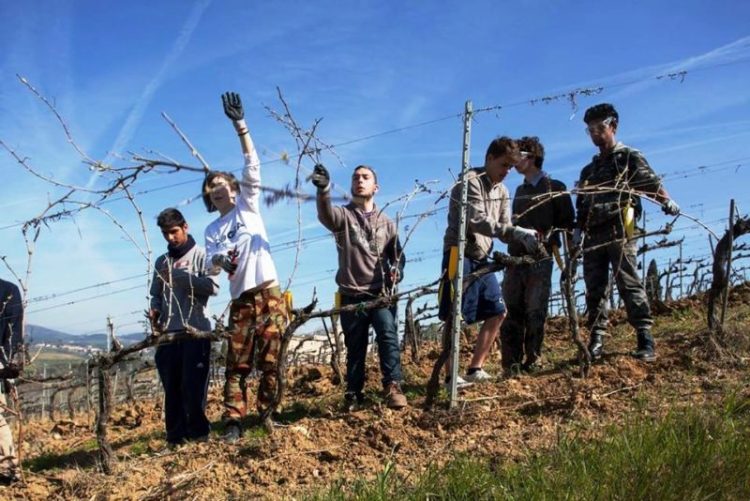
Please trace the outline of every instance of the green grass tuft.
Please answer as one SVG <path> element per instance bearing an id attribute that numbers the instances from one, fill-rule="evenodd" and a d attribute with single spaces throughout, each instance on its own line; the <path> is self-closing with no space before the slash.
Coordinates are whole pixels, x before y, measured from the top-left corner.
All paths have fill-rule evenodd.
<path id="1" fill-rule="evenodd" d="M 330 500 L 347 499 L 370 500 L 416 499 L 541 499 L 649 499 L 672 500 L 725 499 L 750 499 L 750 399 L 730 394 L 722 408 L 710 413 L 693 409 L 669 415 L 661 421 L 650 418 L 635 418 L 620 428 L 610 427 L 599 440 L 587 442 L 576 439 L 574 434 L 561 438 L 555 449 L 530 455 L 524 461 L 497 463 L 491 458 L 482 458 L 458 456 L 442 468 L 432 468 L 409 486 L 398 474 L 393 464 L 389 463 L 375 480 L 350 483 L 338 483 L 329 490 L 313 495 L 313 499 Z"/>

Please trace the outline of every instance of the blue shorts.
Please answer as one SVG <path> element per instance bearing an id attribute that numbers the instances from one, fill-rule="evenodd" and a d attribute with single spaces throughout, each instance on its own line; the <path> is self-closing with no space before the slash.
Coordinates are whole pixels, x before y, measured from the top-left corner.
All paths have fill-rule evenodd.
<path id="1" fill-rule="evenodd" d="M 501 292 L 496 273 L 488 273 L 478 278 L 463 292 L 462 301 L 462 311 L 463 321 L 467 324 L 471 324 L 504 314 L 506 309 L 501 296 Z M 444 271 L 440 286 L 439 299 L 439 320 L 446 321 L 451 317 L 453 298 L 452 281 L 447 277 L 447 273 Z M 463 269 L 464 276 L 474 271 L 481 266 L 487 263 L 487 261 L 480 261 L 464 258 Z M 450 253 L 446 252 L 443 257 L 442 269 L 447 271 Z"/>

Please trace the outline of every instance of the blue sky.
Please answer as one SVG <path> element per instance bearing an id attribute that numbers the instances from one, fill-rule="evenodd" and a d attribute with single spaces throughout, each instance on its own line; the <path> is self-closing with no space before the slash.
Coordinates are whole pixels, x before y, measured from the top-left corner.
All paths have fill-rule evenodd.
<path id="1" fill-rule="evenodd" d="M 547 150 L 546 169 L 571 187 L 594 150 L 583 130 L 582 115 L 586 107 L 601 101 L 614 102 L 621 115 L 618 139 L 642 150 L 682 208 L 719 233 L 725 229 L 729 198 L 735 198 L 743 215 L 750 210 L 747 180 L 750 175 L 750 5 L 744 2 L 554 2 L 550 1 L 378 2 L 202 2 L 132 2 L 113 6 L 105 2 L 1 2 L 0 11 L 6 25 L 0 36 L 0 139 L 24 157 L 39 171 L 62 182 L 102 188 L 102 180 L 84 165 L 50 112 L 15 77 L 22 74 L 59 109 L 76 141 L 90 156 L 120 166 L 128 165 L 129 151 L 151 156 L 150 149 L 191 165 L 198 164 L 159 114 L 167 111 L 214 168 L 235 170 L 242 166 L 238 142 L 221 109 L 219 95 L 228 89 L 242 93 L 249 125 L 263 162 L 264 185 L 280 187 L 294 180 L 294 168 L 279 160 L 284 152 L 295 153 L 293 138 L 263 108 L 280 109 L 275 87 L 281 89 L 299 123 L 307 125 L 322 117 L 318 137 L 335 146 L 343 166 L 332 155 L 324 158 L 337 182 L 347 187 L 351 169 L 362 162 L 374 165 L 380 175 L 380 205 L 411 191 L 414 181 L 436 180 L 435 191 L 448 187 L 461 162 L 461 111 L 468 98 L 476 108 L 502 106 L 477 115 L 472 127 L 472 164 L 481 165 L 486 144 L 496 135 L 539 135 Z M 136 330 L 146 304 L 146 260 L 102 213 L 89 211 L 42 229 L 33 255 L 29 288 L 28 322 L 75 333 L 101 331 L 109 313 L 124 332 Z M 5 150 L 0 150 L 0 168 L 3 174 L 0 225 L 1 253 L 19 274 L 26 271 L 27 255 L 18 223 L 34 217 L 64 191 L 29 175 Z M 160 209 L 180 204 L 198 241 L 212 217 L 199 202 L 184 204 L 199 192 L 201 176 L 194 173 L 144 175 L 135 187 L 155 259 L 166 247 L 154 223 Z M 292 286 L 297 304 L 308 302 L 314 285 L 325 308 L 332 302 L 335 247 L 308 204 L 303 206 L 304 249 Z M 442 210 L 419 225 L 407 247 L 406 255 L 420 259 L 407 264 L 405 287 L 425 283 L 437 278 L 446 213 Z M 297 224 L 295 203 L 281 203 L 263 209 L 276 260 L 284 284 L 292 271 Z M 684 256 L 708 254 L 707 233 L 682 218 L 673 237 L 685 237 Z M 105 205 L 136 239 L 143 240 L 133 208 L 121 200 Z M 578 96 L 575 107 L 563 97 L 547 104 L 531 100 L 601 86 L 598 96 Z M 422 194 L 411 202 L 405 214 L 417 214 L 434 207 L 436 195 Z M 647 225 L 653 229 L 667 221 L 649 204 Z M 229 297 L 226 286 L 211 308 L 219 314 Z M 512 193 L 521 178 L 514 171 L 505 181 Z M 687 70 L 684 80 L 655 77 Z M 651 256 L 664 263 L 674 255 L 665 250 Z M 401 206 L 395 203 L 388 212 L 394 216 Z"/>

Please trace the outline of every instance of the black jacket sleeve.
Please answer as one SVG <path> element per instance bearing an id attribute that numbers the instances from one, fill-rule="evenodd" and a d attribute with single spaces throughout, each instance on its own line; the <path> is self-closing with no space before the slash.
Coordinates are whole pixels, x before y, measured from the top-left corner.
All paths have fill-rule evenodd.
<path id="1" fill-rule="evenodd" d="M 561 192 L 561 194 L 556 196 L 553 200 L 554 208 L 554 227 L 564 229 L 572 229 L 575 222 L 575 212 L 570 194 L 566 193 L 567 189 L 564 183 L 555 180 L 552 184 L 552 191 L 557 192 Z"/>
<path id="2" fill-rule="evenodd" d="M 2 311 L 0 324 L 2 339 L 2 346 L 5 362 L 8 362 L 11 355 L 16 353 L 22 348 L 23 342 L 23 308 L 22 297 L 17 286 L 9 282 L 4 281 L 0 281 L 0 311 Z"/>

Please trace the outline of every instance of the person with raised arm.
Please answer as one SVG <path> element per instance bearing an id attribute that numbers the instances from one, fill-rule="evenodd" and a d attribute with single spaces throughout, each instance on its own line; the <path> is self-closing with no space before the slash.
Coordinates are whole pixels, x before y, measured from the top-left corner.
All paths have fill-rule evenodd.
<path id="1" fill-rule="evenodd" d="M 317 209 L 319 221 L 334 234 L 338 255 L 338 270 L 336 276 L 342 306 L 363 303 L 393 293 L 395 284 L 402 279 L 405 259 L 399 240 L 395 223 L 375 205 L 374 197 L 379 188 L 376 171 L 368 165 L 360 165 L 354 169 L 351 179 L 352 202 L 344 206 L 333 207 L 330 195 L 330 175 L 323 165 L 317 164 L 310 179 L 317 188 Z M 396 320 L 397 313 L 395 305 L 340 313 L 347 354 L 345 405 L 351 410 L 364 402 L 365 368 L 369 330 L 372 325 L 375 331 L 382 377 L 383 397 L 387 407 L 399 410 L 407 405 L 407 400 L 401 389 L 402 375 Z"/>
<path id="2" fill-rule="evenodd" d="M 244 110 L 238 93 L 228 92 L 222 95 L 224 112 L 230 120 L 239 138 L 244 160 L 241 182 L 228 172 L 209 172 L 203 183 L 203 200 L 209 212 L 218 211 L 220 216 L 205 229 L 205 239 L 208 263 L 214 273 L 226 272 L 229 281 L 231 297 L 229 327 L 231 335 L 228 346 L 224 392 L 224 405 L 225 441 L 234 442 L 241 438 L 241 422 L 247 412 L 246 380 L 253 368 L 254 358 L 261 373 L 257 399 L 257 410 L 263 414 L 276 396 L 278 358 L 282 336 L 289 322 L 288 307 L 280 289 L 276 269 L 271 254 L 270 245 L 260 210 L 260 196 L 261 180 L 259 158 L 244 118 Z"/>

